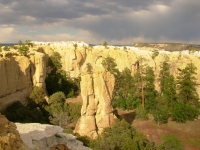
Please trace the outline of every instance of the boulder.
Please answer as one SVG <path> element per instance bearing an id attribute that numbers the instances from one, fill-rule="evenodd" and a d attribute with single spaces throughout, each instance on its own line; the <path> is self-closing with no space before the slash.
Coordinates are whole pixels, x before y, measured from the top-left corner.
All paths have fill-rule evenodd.
<path id="1" fill-rule="evenodd" d="M 26 145 L 30 148 L 34 150 L 48 150 L 53 147 L 54 147 L 59 144 L 63 144 L 71 150 L 91 150 L 90 148 L 83 146 L 83 143 L 77 140 L 76 141 L 76 137 L 70 134 L 63 133 L 63 128 L 60 128 L 62 127 L 52 125 L 35 123 L 28 123 L 26 124 L 16 123 L 17 129 L 19 132 L 22 139 Z"/>

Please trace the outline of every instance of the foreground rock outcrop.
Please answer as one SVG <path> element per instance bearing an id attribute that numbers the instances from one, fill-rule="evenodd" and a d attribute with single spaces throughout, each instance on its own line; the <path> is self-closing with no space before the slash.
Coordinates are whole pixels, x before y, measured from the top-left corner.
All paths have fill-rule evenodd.
<path id="1" fill-rule="evenodd" d="M 23 142 L 18 131 L 17 132 L 17 128 L 16 125 L 12 122 L 8 121 L 5 116 L 1 115 L 0 116 L 0 150 L 27 150 L 31 149 L 27 147 Z"/>
<path id="2" fill-rule="evenodd" d="M 46 124 L 32 123 L 26 124 L 16 123 L 17 129 L 18 130 L 23 141 L 27 146 L 33 150 L 48 150 L 52 147 L 59 144 L 61 145 L 63 144 L 71 150 L 91 150 L 90 148 L 83 146 L 83 143 L 77 140 L 76 141 L 76 137 L 70 134 L 63 133 L 63 128 L 56 126 Z"/>

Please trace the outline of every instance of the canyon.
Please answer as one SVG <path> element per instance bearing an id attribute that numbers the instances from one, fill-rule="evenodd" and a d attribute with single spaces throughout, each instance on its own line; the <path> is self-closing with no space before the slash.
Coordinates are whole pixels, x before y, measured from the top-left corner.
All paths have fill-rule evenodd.
<path id="1" fill-rule="evenodd" d="M 184 68 L 188 63 L 192 62 L 197 68 L 197 82 L 200 83 L 200 52 L 196 51 L 192 52 L 188 50 L 177 51 L 171 52 L 160 49 L 149 47 L 142 47 L 128 46 L 124 47 L 116 46 L 108 46 L 106 47 L 101 45 L 95 46 L 90 46 L 89 44 L 82 42 L 71 41 L 69 42 L 33 42 L 35 46 L 31 47 L 27 57 L 20 55 L 16 50 L 12 49 L 9 51 L 0 51 L 0 109 L 3 110 L 9 104 L 18 100 L 24 102 L 31 92 L 33 86 L 38 86 L 42 88 L 46 91 L 45 86 L 45 79 L 50 69 L 48 65 L 48 58 L 58 51 L 62 57 L 62 69 L 72 78 L 80 77 L 81 79 L 80 85 L 81 89 L 81 94 L 83 101 L 81 112 L 81 117 L 77 123 L 74 132 L 94 138 L 99 134 L 100 134 L 105 127 L 111 127 L 113 121 L 115 117 L 111 103 L 115 80 L 114 76 L 103 67 L 102 62 L 105 58 L 110 57 L 114 59 L 118 69 L 121 71 L 129 67 L 133 76 L 136 71 L 136 67 L 135 63 L 141 59 L 144 65 L 147 64 L 154 69 L 155 76 L 158 78 L 160 67 L 162 62 L 167 60 L 171 65 L 170 71 L 175 77 L 179 74 L 179 70 Z M 88 73 L 87 64 L 92 65 L 92 71 Z M 158 80 L 155 81 L 156 88 L 159 92 Z M 200 96 L 200 86 L 196 89 Z M 158 55 L 154 55 L 156 50 Z"/>

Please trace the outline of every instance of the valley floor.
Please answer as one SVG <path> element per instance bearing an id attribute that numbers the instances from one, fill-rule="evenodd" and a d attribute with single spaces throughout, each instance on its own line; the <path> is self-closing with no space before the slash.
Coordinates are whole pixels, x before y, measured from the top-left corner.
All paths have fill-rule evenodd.
<path id="1" fill-rule="evenodd" d="M 155 142 L 155 143 L 159 143 L 160 139 L 161 139 L 162 135 L 167 134 L 173 134 L 178 135 L 181 141 L 185 146 L 185 149 L 188 150 L 200 150 L 200 120 L 190 121 L 185 122 L 187 123 L 179 123 L 169 120 L 167 124 L 161 125 L 158 126 L 150 116 L 150 119 L 145 121 L 143 120 L 138 119 L 134 119 L 134 111 L 124 111 L 120 109 L 118 109 L 118 112 L 119 116 L 123 118 L 131 124 L 139 131 L 143 132 L 147 137 L 149 140 Z"/>

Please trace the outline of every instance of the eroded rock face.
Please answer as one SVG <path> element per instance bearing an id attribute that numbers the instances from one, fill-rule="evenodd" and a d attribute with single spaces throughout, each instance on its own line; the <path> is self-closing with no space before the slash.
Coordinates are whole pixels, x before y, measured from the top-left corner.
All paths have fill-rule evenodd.
<path id="1" fill-rule="evenodd" d="M 81 93 L 83 101 L 83 103 L 81 111 L 81 117 L 77 123 L 74 132 L 84 136 L 88 136 L 93 139 L 97 137 L 97 135 L 101 133 L 105 127 L 111 127 L 112 123 L 114 119 L 113 108 L 111 102 L 114 85 L 115 80 L 113 75 L 105 70 L 102 65 L 102 58 L 98 58 L 100 59 L 94 62 L 89 62 L 92 60 L 91 59 L 86 61 L 88 62 L 93 63 L 93 67 L 95 66 L 92 73 L 87 73 L 87 66 L 83 66 L 83 70 L 86 71 L 86 72 L 81 75 L 81 84 L 80 82 L 81 89 Z"/>
<path id="2" fill-rule="evenodd" d="M 11 103 L 19 100 L 20 101 L 26 100 L 26 99 L 29 95 L 34 85 L 37 86 L 41 87 L 45 90 L 46 65 L 45 54 L 34 52 L 28 57 L 22 56 L 17 55 L 19 54 L 12 52 L 14 53 L 4 56 L 0 56 L 0 110 L 6 108 L 4 107 Z"/>
<path id="3" fill-rule="evenodd" d="M 26 146 L 24 144 L 21 138 L 20 137 L 19 133 L 16 128 L 17 128 L 15 124 L 14 123 L 7 120 L 5 116 L 1 115 L 0 116 L 0 150 L 28 150 L 30 149 Z"/>
<path id="4" fill-rule="evenodd" d="M 27 146 L 33 150 L 48 150 L 52 147 L 54 147 L 59 144 L 60 146 L 63 144 L 71 150 L 91 150 L 90 148 L 83 146 L 83 143 L 77 140 L 76 141 L 76 137 L 70 134 L 63 133 L 63 128 L 56 126 L 45 124 L 34 123 L 30 123 L 26 124 L 16 123 L 17 129 L 18 130 L 23 141 Z"/>

